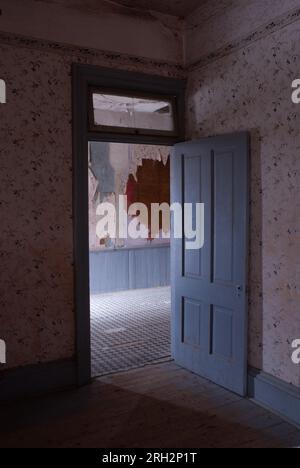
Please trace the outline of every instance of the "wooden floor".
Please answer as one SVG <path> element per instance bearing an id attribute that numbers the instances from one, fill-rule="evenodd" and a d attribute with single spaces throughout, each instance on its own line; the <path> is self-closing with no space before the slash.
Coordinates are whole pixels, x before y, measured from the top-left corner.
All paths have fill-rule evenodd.
<path id="1" fill-rule="evenodd" d="M 260 407 L 190 373 L 169 362 L 103 378 L 82 389 L 65 392 L 27 402 L 1 407 L 0 447 L 86 447 L 109 448 L 206 448 L 216 447 L 251 448 L 300 447 L 300 431 Z"/>

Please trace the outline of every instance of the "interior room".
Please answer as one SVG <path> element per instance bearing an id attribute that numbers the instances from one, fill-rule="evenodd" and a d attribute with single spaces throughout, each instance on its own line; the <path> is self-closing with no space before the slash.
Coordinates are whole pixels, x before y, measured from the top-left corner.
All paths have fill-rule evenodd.
<path id="1" fill-rule="evenodd" d="M 138 457 L 137 449 L 160 453 L 160 449 L 194 449 L 195 462 L 200 462 L 200 448 L 300 448 L 300 339 L 299 290 L 300 48 L 300 0 L 0 0 L 0 216 L 3 223 L 0 238 L 0 448 L 97 448 L 104 457 L 121 448 Z"/>

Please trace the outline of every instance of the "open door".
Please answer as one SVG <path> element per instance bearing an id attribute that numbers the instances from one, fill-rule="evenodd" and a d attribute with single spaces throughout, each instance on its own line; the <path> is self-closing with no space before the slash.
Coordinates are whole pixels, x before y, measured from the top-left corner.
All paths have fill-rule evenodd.
<path id="1" fill-rule="evenodd" d="M 187 239 L 172 239 L 172 351 L 175 361 L 180 365 L 212 381 L 243 396 L 247 393 L 247 284 L 248 232 L 248 174 L 249 138 L 247 133 L 228 135 L 175 145 L 171 163 L 171 181 L 172 203 L 189 204 L 204 203 L 204 246 L 196 251 L 187 249 Z M 174 217 L 172 223 L 174 229 Z"/>

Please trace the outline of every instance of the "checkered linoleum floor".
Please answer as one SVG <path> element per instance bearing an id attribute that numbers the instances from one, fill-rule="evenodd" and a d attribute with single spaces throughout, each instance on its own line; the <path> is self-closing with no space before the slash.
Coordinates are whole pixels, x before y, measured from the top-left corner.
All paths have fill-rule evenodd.
<path id="1" fill-rule="evenodd" d="M 91 329 L 92 351 L 92 373 L 94 377 L 120 371 L 139 367 L 161 359 L 170 357 L 170 325 L 171 303 L 171 292 L 169 287 L 111 293 L 91 296 Z"/>

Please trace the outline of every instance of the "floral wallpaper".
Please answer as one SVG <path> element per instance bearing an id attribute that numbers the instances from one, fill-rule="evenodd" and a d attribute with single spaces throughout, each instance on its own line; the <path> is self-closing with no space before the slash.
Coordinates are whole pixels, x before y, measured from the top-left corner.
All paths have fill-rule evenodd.
<path id="1" fill-rule="evenodd" d="M 180 67 L 133 57 L 105 53 L 33 40 L 0 33 L 0 75 L 7 83 L 7 104 L 0 106 L 0 216 L 2 224 L 0 238 L 0 337 L 6 341 L 8 361 L 4 369 L 42 362 L 71 358 L 75 351 L 75 323 L 73 297 L 72 182 L 71 71 L 72 63 L 79 62 L 176 77 L 183 76 Z"/>
<path id="2" fill-rule="evenodd" d="M 291 82 L 299 77 L 300 49 L 300 26 L 299 21 L 229 54 L 225 53 L 216 60 L 195 69 L 190 73 L 188 89 L 187 130 L 190 138 L 247 130 L 251 132 L 251 223 L 249 339 L 249 364 L 288 382 L 300 387 L 300 367 L 292 363 L 292 341 L 300 337 L 299 282 L 299 253 L 300 249 L 299 226 L 300 201 L 299 196 L 300 140 L 300 107 L 291 102 Z"/>

